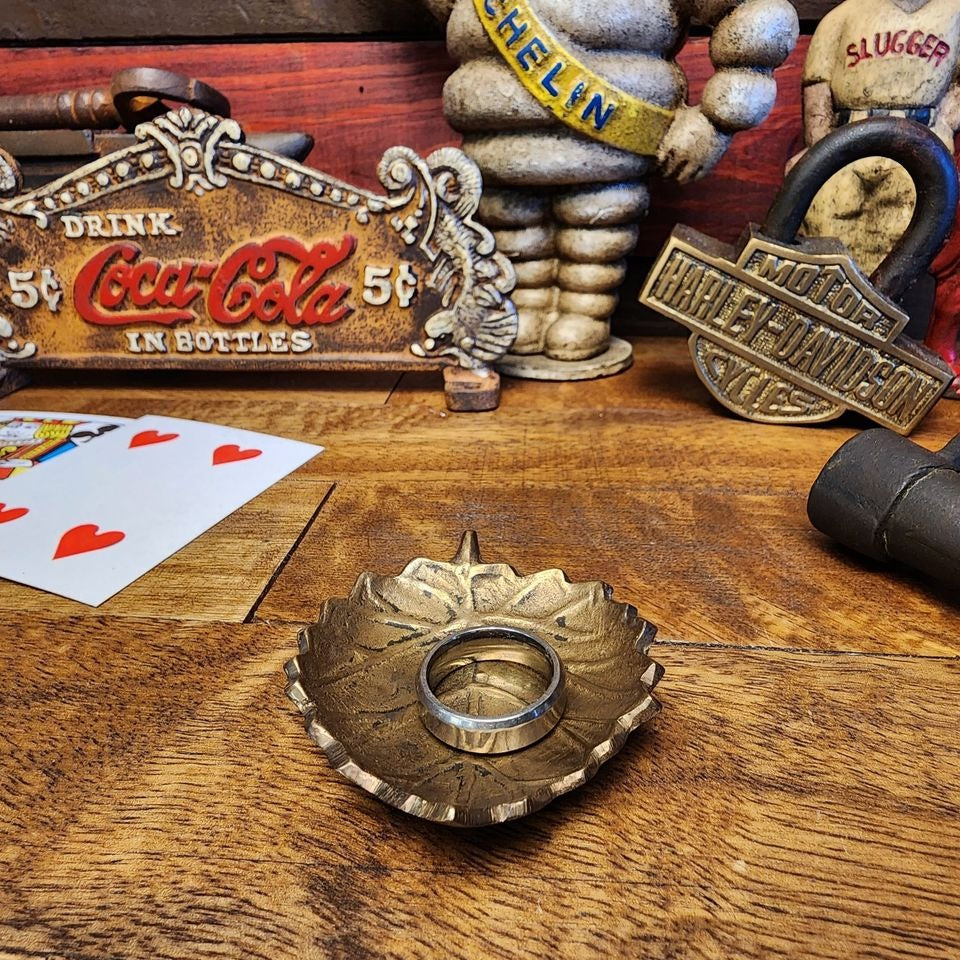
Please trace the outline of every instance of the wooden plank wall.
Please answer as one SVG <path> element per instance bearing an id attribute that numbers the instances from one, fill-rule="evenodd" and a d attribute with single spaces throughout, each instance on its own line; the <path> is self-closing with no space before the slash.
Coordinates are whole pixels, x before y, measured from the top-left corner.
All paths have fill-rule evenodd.
<path id="1" fill-rule="evenodd" d="M 248 130 L 305 130 L 317 139 L 309 163 L 364 187 L 377 187 L 374 171 L 385 148 L 402 142 L 424 154 L 441 145 L 460 143 L 442 115 L 441 86 L 452 68 L 439 30 L 414 0 L 242 0 L 226 7 L 187 0 L 155 0 L 149 5 L 120 0 L 76 0 L 54 4 L 43 0 L 5 0 L 0 26 L 0 94 L 40 92 L 83 85 L 104 85 L 115 70 L 132 65 L 160 66 L 194 75 L 214 84 L 230 98 L 234 114 Z M 635 295 L 652 259 L 675 222 L 684 222 L 726 241 L 734 241 L 748 220 L 761 220 L 782 179 L 783 163 L 801 146 L 800 75 L 809 37 L 802 36 L 795 52 L 778 72 L 779 98 L 773 113 L 758 130 L 738 135 L 729 153 L 708 180 L 684 187 L 662 182 L 655 185 L 653 210 L 643 230 L 614 325 L 621 333 L 681 330 L 640 310 Z M 690 79 L 694 103 L 711 71 L 706 36 L 693 36 L 679 58 Z M 794 0 L 806 34 L 837 0 Z"/>
<path id="2" fill-rule="evenodd" d="M 440 30 L 417 0 L 237 0 L 229 4 L 197 2 L 193 0 L 154 0 L 142 3 L 125 0 L 70 0 L 52 3 L 48 0 L 4 0 L 0 36 L 0 42 L 44 43 L 106 40 L 133 41 L 157 38 L 209 38 L 281 36 L 318 37 L 378 35 L 422 39 L 440 39 Z M 815 21 L 840 0 L 792 0 L 802 20 Z"/>

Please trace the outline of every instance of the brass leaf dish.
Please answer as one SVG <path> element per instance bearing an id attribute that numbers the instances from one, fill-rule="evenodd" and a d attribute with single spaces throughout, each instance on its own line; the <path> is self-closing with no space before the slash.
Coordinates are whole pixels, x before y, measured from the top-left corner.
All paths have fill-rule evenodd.
<path id="1" fill-rule="evenodd" d="M 612 588 L 600 581 L 572 584 L 562 571 L 554 569 L 523 577 L 508 565 L 482 563 L 475 534 L 468 531 L 451 563 L 421 558 L 411 561 L 398 577 L 362 573 L 348 598 L 327 600 L 317 622 L 299 633 L 300 653 L 286 664 L 287 694 L 303 715 L 307 731 L 339 772 L 385 802 L 418 817 L 458 826 L 481 826 L 507 821 L 530 813 L 585 782 L 622 747 L 628 735 L 660 710 L 651 692 L 664 671 L 645 652 L 657 630 L 630 605 L 612 601 Z M 484 754 L 455 748 L 427 731 L 417 691 L 417 674 L 431 650 L 457 634 L 496 634 L 499 627 L 505 636 L 527 633 L 555 650 L 565 676 L 565 705 L 553 728 L 534 743 L 506 752 Z M 464 715 L 498 717 L 529 705 L 536 697 L 537 678 L 524 662 L 468 662 L 464 657 L 439 680 L 434 691 L 445 706 Z"/>

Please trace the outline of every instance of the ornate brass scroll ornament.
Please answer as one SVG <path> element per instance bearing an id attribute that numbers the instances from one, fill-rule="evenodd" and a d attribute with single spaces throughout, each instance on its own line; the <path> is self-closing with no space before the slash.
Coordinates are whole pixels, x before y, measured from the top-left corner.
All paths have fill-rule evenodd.
<path id="1" fill-rule="evenodd" d="M 646 653 L 656 629 L 630 605 L 612 601 L 612 589 L 602 582 L 572 583 L 556 568 L 524 577 L 508 565 L 482 562 L 475 533 L 466 533 L 456 557 L 449 563 L 422 558 L 411 561 L 397 578 L 363 573 L 348 598 L 327 600 L 316 623 L 300 632 L 300 654 L 286 664 L 287 694 L 303 714 L 307 731 L 338 771 L 386 803 L 420 817 L 456 826 L 483 826 L 525 816 L 587 781 L 624 743 L 631 732 L 659 712 L 652 691 L 663 671 Z"/>

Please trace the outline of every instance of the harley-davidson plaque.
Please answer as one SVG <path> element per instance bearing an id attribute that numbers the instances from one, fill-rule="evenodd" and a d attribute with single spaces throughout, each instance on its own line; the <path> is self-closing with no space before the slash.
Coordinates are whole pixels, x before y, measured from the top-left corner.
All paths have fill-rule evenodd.
<path id="1" fill-rule="evenodd" d="M 405 146 L 389 149 L 377 169 L 383 195 L 354 187 L 294 161 L 247 145 L 238 122 L 184 107 L 136 127 L 137 144 L 94 161 L 53 182 L 0 202 L 0 387 L 18 371 L 43 367 L 446 370 L 448 404 L 454 409 L 487 409 L 497 404 L 498 378 L 491 366 L 510 348 L 517 331 L 517 315 L 508 297 L 515 280 L 508 258 L 496 252 L 492 235 L 474 219 L 482 187 L 478 168 L 460 151 L 445 147 L 423 159 Z"/>

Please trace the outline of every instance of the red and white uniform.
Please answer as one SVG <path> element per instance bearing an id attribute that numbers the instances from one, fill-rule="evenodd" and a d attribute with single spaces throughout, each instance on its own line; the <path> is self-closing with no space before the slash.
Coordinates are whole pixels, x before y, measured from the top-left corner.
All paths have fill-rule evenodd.
<path id="1" fill-rule="evenodd" d="M 836 110 L 912 109 L 927 108 L 935 110 L 956 78 L 960 61 L 960 4 L 955 0 L 930 0 L 912 12 L 908 3 L 899 4 L 892 0 L 846 0 L 824 18 L 813 37 L 805 63 L 804 84 L 829 82 Z"/>
<path id="2" fill-rule="evenodd" d="M 828 84 L 832 103 L 834 128 L 875 115 L 905 116 L 932 128 L 952 150 L 954 137 L 953 122 L 940 111 L 960 78 L 960 0 L 846 0 L 825 16 L 813 36 L 805 64 L 803 85 Z M 915 203 L 915 189 L 900 165 L 880 157 L 855 162 L 840 172 L 816 198 L 803 225 L 806 235 L 838 237 L 845 242 L 865 273 L 871 273 L 890 251 L 909 223 Z"/>

